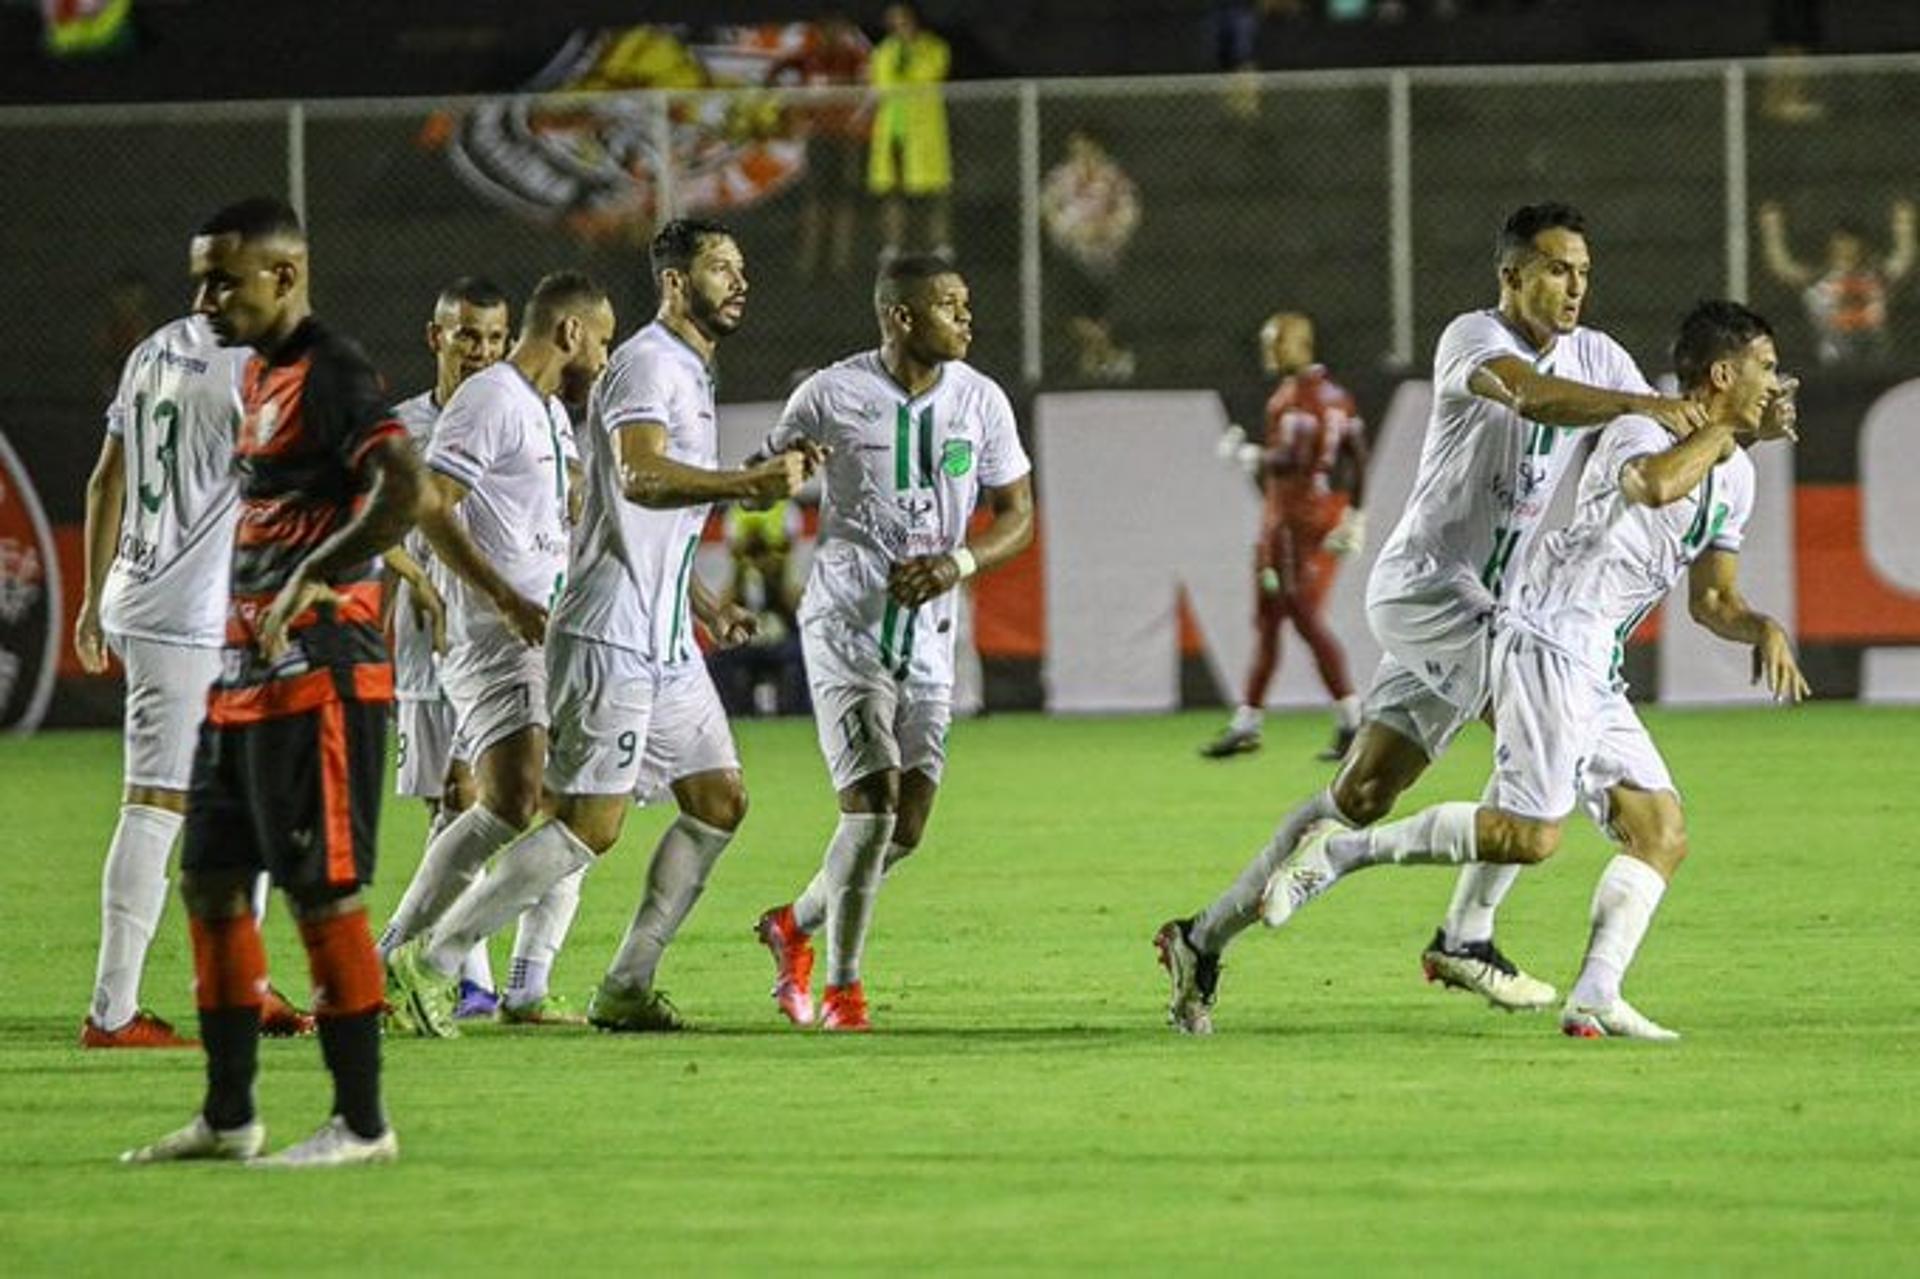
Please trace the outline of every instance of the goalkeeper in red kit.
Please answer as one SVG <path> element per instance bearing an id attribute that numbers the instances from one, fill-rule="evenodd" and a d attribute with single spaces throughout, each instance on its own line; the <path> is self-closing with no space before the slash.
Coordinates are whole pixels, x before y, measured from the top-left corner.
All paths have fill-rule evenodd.
<path id="1" fill-rule="evenodd" d="M 1363 501 L 1367 452 L 1364 431 L 1353 397 L 1315 361 L 1313 323 L 1305 314 L 1284 312 L 1269 317 L 1258 335 L 1264 368 L 1281 379 L 1266 404 L 1266 432 L 1263 444 L 1248 443 L 1235 428 L 1223 439 L 1222 450 L 1257 474 L 1263 496 L 1262 528 L 1257 548 L 1256 648 L 1240 701 L 1227 728 L 1201 750 L 1210 759 L 1259 750 L 1265 695 L 1279 662 L 1281 625 L 1288 620 L 1310 649 L 1335 709 L 1336 732 L 1322 759 L 1341 760 L 1359 725 L 1359 709 L 1341 645 L 1325 621 L 1324 606 L 1338 558 L 1362 550 L 1365 536 Z"/>

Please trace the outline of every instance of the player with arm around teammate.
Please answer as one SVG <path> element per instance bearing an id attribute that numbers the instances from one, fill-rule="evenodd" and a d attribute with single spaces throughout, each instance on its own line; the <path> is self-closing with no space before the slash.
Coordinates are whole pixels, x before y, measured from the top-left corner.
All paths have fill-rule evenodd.
<path id="1" fill-rule="evenodd" d="M 826 929 L 829 969 L 819 1018 L 822 1029 L 859 1032 L 871 1028 L 860 973 L 861 949 L 882 878 L 920 845 L 942 775 L 953 685 L 956 587 L 967 578 L 1016 556 L 1032 539 L 1031 465 L 1019 442 L 1011 404 L 997 384 L 964 361 L 972 337 L 971 300 L 964 277 L 943 257 L 902 257 L 882 267 L 875 294 L 882 345 L 816 372 L 794 392 L 763 453 L 809 443 L 826 452 L 822 523 L 799 616 L 818 736 L 839 801 L 840 819 L 819 870 L 798 899 L 764 913 L 755 930 L 776 961 L 775 1005 L 795 1025 L 813 1023 L 811 935 Z M 968 518 L 983 497 L 994 519 L 969 539 Z"/>
<path id="2" fill-rule="evenodd" d="M 1488 797 L 1480 803 L 1445 803 L 1363 831 L 1322 827 L 1281 864 L 1264 892 L 1263 918 L 1276 927 L 1352 871 L 1383 864 L 1536 864 L 1556 852 L 1564 819 L 1580 801 L 1621 849 L 1603 871 L 1592 901 L 1592 930 L 1584 964 L 1561 1013 L 1561 1027 L 1569 1036 L 1671 1040 L 1679 1036 L 1636 1011 L 1621 995 L 1622 982 L 1666 888 L 1689 848 L 1680 799 L 1664 762 L 1625 695 L 1620 669 L 1626 638 L 1684 575 L 1693 619 L 1722 638 L 1752 646 L 1754 674 L 1778 700 L 1797 702 L 1808 693 L 1783 627 L 1746 604 L 1737 584 L 1737 557 L 1755 501 L 1754 468 L 1746 450 L 1761 440 L 1794 438 L 1793 383 L 1781 381 L 1771 329 L 1760 316 L 1735 302 L 1700 303 L 1681 322 L 1674 360 L 1684 392 L 1707 410 L 1708 424 L 1679 443 L 1646 416 L 1626 415 L 1605 428 L 1582 477 L 1574 520 L 1544 540 L 1501 615 L 1494 651 L 1495 770 Z"/>
<path id="3" fill-rule="evenodd" d="M 1574 448 L 1574 431 L 1598 428 L 1623 413 L 1642 413 L 1679 435 L 1705 420 L 1698 402 L 1655 396 L 1625 350 L 1605 334 L 1580 324 L 1592 267 L 1583 217 L 1567 204 L 1545 203 L 1519 208 L 1504 221 L 1495 245 L 1499 303 L 1454 318 L 1436 344 L 1432 410 L 1412 494 L 1368 577 L 1368 623 L 1385 652 L 1362 704 L 1362 726 L 1334 782 L 1294 809 L 1226 891 L 1201 913 L 1164 924 L 1154 940 L 1171 985 L 1169 1022 L 1184 1033 L 1210 1034 L 1222 955 L 1233 938 L 1257 919 L 1261 891 L 1277 865 L 1316 821 L 1361 827 L 1379 820 L 1487 703 L 1492 618 L 1527 555 Z M 1513 867 L 1476 865 L 1463 869 L 1446 920 L 1422 958 L 1430 977 L 1480 993 L 1496 1007 L 1543 1008 L 1555 999 L 1553 987 L 1520 971 L 1493 943 L 1494 909 L 1512 883 Z"/>
<path id="4" fill-rule="evenodd" d="M 694 577 L 693 561 L 711 502 L 722 500 L 764 501 L 790 496 L 807 480 L 812 462 L 798 450 L 737 471 L 719 468 L 712 362 L 718 345 L 742 322 L 747 291 L 745 260 L 730 232 L 718 223 L 678 218 L 657 233 L 649 253 L 661 300 L 656 319 L 616 349 L 592 396 L 587 428 L 587 491 L 565 583 L 550 619 L 545 647 L 551 729 L 545 781 L 554 798 L 552 816 L 503 849 L 487 877 L 461 893 L 432 929 L 388 956 L 390 998 L 422 1035 L 451 1033 L 452 977 L 466 948 L 499 930 L 566 877 L 590 866 L 616 843 L 634 794 L 670 788 L 681 812 L 654 850 L 644 896 L 625 939 L 586 1009 L 590 1023 L 609 1031 L 671 1031 L 683 1023 L 654 982 L 658 964 L 746 813 L 746 796 L 730 728 L 694 637 L 696 616 L 722 644 L 751 634 L 751 615 L 720 602 Z"/>

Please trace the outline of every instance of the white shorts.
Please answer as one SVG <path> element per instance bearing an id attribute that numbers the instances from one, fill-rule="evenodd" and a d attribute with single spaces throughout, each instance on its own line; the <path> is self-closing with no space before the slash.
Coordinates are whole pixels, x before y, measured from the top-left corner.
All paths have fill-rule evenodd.
<path id="1" fill-rule="evenodd" d="M 1560 821 L 1580 803 L 1604 832 L 1610 819 L 1609 790 L 1623 784 L 1637 790 L 1678 793 L 1662 757 L 1624 694 L 1600 682 L 1565 653 L 1523 632 L 1503 630 L 1496 641 L 1493 661 L 1495 722 L 1494 804 L 1504 811 L 1539 820 Z"/>
<path id="2" fill-rule="evenodd" d="M 396 794 L 438 801 L 443 796 L 445 779 L 453 761 L 465 762 L 467 757 L 456 731 L 456 717 L 452 706 L 443 696 L 429 699 L 397 699 L 395 720 L 397 743 Z"/>
<path id="3" fill-rule="evenodd" d="M 507 635 L 457 645 L 446 655 L 441 668 L 441 686 L 454 711 L 457 735 L 469 759 L 477 760 L 487 749 L 509 736 L 532 726 L 547 727 L 549 723 L 547 667 L 542 648 L 530 646 Z"/>
<path id="4" fill-rule="evenodd" d="M 1362 719 L 1376 721 L 1419 744 L 1431 760 L 1442 754 L 1460 730 L 1482 713 L 1489 696 L 1492 624 L 1491 608 L 1477 609 L 1452 589 L 1367 604 L 1368 623 L 1385 652 L 1363 701 Z"/>
<path id="5" fill-rule="evenodd" d="M 921 771 L 937 784 L 944 770 L 947 734 L 952 720 L 951 686 L 900 683 L 884 673 L 878 662 L 850 663 L 838 649 L 821 638 L 818 627 L 808 626 L 802 630 L 803 648 L 819 743 L 837 792 L 864 778 L 882 770 Z"/>
<path id="6" fill-rule="evenodd" d="M 552 719 L 545 783 L 556 794 L 574 796 L 632 794 L 643 803 L 682 778 L 708 772 L 739 770 L 739 761 L 724 708 L 702 660 L 660 669 L 632 651 L 554 630 L 546 642 Z"/>
<path id="7" fill-rule="evenodd" d="M 126 668 L 126 698 L 124 724 L 124 785 L 183 791 L 188 790 L 200 725 L 206 715 L 209 687 L 221 670 L 221 649 L 176 644 L 109 633 L 108 642 Z"/>

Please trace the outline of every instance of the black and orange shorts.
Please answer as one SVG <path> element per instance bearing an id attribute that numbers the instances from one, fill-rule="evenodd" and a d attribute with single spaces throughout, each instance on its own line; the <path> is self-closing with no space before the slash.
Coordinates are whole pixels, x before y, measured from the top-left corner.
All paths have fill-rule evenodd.
<path id="1" fill-rule="evenodd" d="M 268 872 L 276 885 L 294 896 L 341 894 L 371 882 L 375 866 L 379 811 L 384 779 L 389 704 L 383 701 L 334 700 L 296 713 L 239 724 L 202 723 L 193 765 L 181 863 L 183 873 Z"/>

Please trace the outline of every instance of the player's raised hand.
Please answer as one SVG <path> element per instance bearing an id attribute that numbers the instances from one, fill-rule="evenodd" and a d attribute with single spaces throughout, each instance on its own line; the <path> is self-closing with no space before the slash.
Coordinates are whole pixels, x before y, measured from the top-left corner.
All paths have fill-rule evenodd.
<path id="1" fill-rule="evenodd" d="M 75 623 L 74 648 L 83 670 L 90 674 L 103 674 L 109 669 L 104 634 L 97 607 L 88 602 L 83 604 Z"/>
<path id="2" fill-rule="evenodd" d="M 728 602 L 720 605 L 708 622 L 708 629 L 716 644 L 723 648 L 731 648 L 751 641 L 759 633 L 759 619 L 753 612 L 736 603 Z"/>
<path id="3" fill-rule="evenodd" d="M 1708 424 L 1709 418 L 1705 406 L 1698 401 L 1676 398 L 1660 398 L 1647 410 L 1647 414 L 1678 439 L 1683 440 Z"/>
<path id="4" fill-rule="evenodd" d="M 1796 393 L 1800 383 L 1799 377 L 1786 377 L 1781 380 L 1779 387 L 1769 400 L 1763 412 L 1756 437 L 1760 441 L 1783 439 L 1793 442 L 1798 442 Z"/>
<path id="5" fill-rule="evenodd" d="M 543 645 L 548 623 L 548 611 L 508 588 L 493 601 L 512 633 L 530 647 Z"/>
<path id="6" fill-rule="evenodd" d="M 954 588 L 962 579 L 961 567 L 950 554 L 913 557 L 895 564 L 889 575 L 889 594 L 903 606 L 916 607 Z"/>
<path id="7" fill-rule="evenodd" d="M 297 568 L 260 619 L 257 635 L 257 645 L 262 655 L 269 661 L 277 661 L 288 649 L 288 630 L 293 620 L 319 605 L 338 605 L 343 602 L 341 596 L 322 580 L 310 577 Z"/>
<path id="8" fill-rule="evenodd" d="M 1776 624 L 1769 622 L 1761 640 L 1753 649 L 1752 682 L 1757 683 L 1764 679 L 1766 686 L 1776 701 L 1798 703 L 1810 695 L 1810 688 L 1799 669 L 1789 641 L 1783 629 Z"/>

